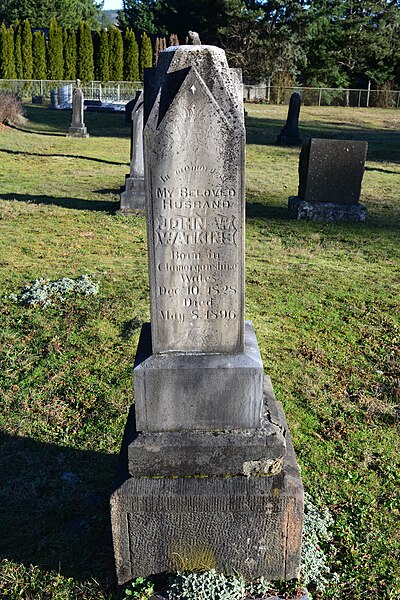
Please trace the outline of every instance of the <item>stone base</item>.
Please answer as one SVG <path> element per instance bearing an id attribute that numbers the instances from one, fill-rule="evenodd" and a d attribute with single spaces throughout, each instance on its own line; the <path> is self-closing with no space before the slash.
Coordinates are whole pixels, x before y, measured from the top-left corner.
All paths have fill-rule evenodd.
<path id="1" fill-rule="evenodd" d="M 288 580 L 299 577 L 303 515 L 303 487 L 290 438 L 287 433 L 287 451 L 282 471 L 276 476 L 192 477 L 160 478 L 130 477 L 116 489 L 111 498 L 111 519 L 118 584 L 123 585 L 139 575 L 144 577 L 167 571 L 207 569 L 215 568 L 226 573 L 241 573 L 245 578 L 253 579 L 262 575 L 269 580 Z M 286 423 L 282 409 L 278 404 L 281 422 Z"/>
<path id="2" fill-rule="evenodd" d="M 287 146 L 301 146 L 303 142 L 302 138 L 297 135 L 292 135 L 282 134 L 282 133 L 277 136 L 277 143 L 278 145 Z"/>
<path id="3" fill-rule="evenodd" d="M 297 196 L 290 196 L 288 203 L 289 216 L 297 220 L 305 220 L 317 222 L 364 222 L 366 218 L 366 207 L 360 203 L 354 204 L 314 202 L 308 202 Z"/>
<path id="4" fill-rule="evenodd" d="M 269 376 L 264 379 L 264 412 L 261 429 L 210 431 L 197 431 L 146 433 L 133 432 L 133 440 L 128 447 L 128 470 L 131 476 L 161 476 L 172 477 L 176 476 L 259 475 L 275 475 L 281 471 L 286 450 L 285 430 L 278 413 L 274 394 Z M 127 426 L 135 428 L 133 419 Z"/>
<path id="5" fill-rule="evenodd" d="M 86 126 L 84 127 L 71 127 L 68 129 L 68 133 L 65 135 L 68 137 L 82 137 L 86 138 L 90 136 L 87 132 L 87 128 Z"/>
<path id="6" fill-rule="evenodd" d="M 263 365 L 252 323 L 248 321 L 245 325 L 245 350 L 243 354 L 196 354 L 180 353 L 152 354 L 150 324 L 143 325 L 137 352 L 134 371 L 135 389 L 136 423 L 138 431 L 155 432 L 167 431 L 196 430 L 208 431 L 232 429 L 251 429 L 260 427 L 263 404 Z"/>
<path id="7" fill-rule="evenodd" d="M 134 178 L 127 175 L 126 177 L 125 186 L 121 186 L 120 195 L 120 207 L 117 213 L 120 214 L 128 214 L 131 212 L 145 209 L 144 179 L 140 178 Z"/>

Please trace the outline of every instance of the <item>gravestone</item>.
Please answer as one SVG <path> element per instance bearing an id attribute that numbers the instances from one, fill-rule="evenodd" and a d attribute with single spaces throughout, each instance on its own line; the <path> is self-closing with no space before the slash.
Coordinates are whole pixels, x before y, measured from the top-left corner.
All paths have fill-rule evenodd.
<path id="1" fill-rule="evenodd" d="M 111 516 L 116 569 L 120 585 L 136 577 L 167 571 L 212 568 L 253 578 L 263 575 L 270 580 L 286 580 L 299 577 L 303 508 L 303 489 L 282 407 L 276 402 L 270 378 L 265 376 L 253 325 L 244 321 L 244 279 L 245 135 L 240 71 L 228 67 L 224 51 L 211 45 L 174 46 L 160 53 L 157 68 L 145 72 L 144 103 L 144 138 L 151 323 L 143 325 L 134 366 L 135 404 L 128 419 L 120 456 L 119 480 L 111 499 Z"/>
<path id="2" fill-rule="evenodd" d="M 359 141 L 319 139 L 311 138 L 301 151 L 299 161 L 299 181 L 298 196 L 290 196 L 288 206 L 290 216 L 299 220 L 326 221 L 347 221 L 351 222 L 365 221 L 366 215 L 366 208 L 359 201 L 368 145 L 367 142 Z"/>
<path id="3" fill-rule="evenodd" d="M 125 123 L 128 124 L 132 125 L 132 111 L 137 103 L 138 100 L 142 91 L 143 90 L 137 90 L 134 98 L 133 98 L 129 101 L 126 103 L 124 112 L 125 114 Z"/>
<path id="4" fill-rule="evenodd" d="M 291 95 L 289 106 L 286 124 L 281 130 L 280 134 L 277 137 L 277 142 L 279 145 L 290 146 L 296 146 L 301 145 L 302 141 L 299 132 L 298 124 L 302 98 L 300 93 L 296 92 Z"/>
<path id="5" fill-rule="evenodd" d="M 121 186 L 119 214 L 128 214 L 133 211 L 138 210 L 143 210 L 145 206 L 144 179 L 143 133 L 143 91 L 138 91 L 135 99 L 136 101 L 131 113 L 131 149 L 130 172 L 126 177 L 125 182 L 125 186 Z"/>
<path id="6" fill-rule="evenodd" d="M 72 122 L 67 134 L 68 137 L 89 137 L 84 121 L 84 100 L 83 93 L 80 87 L 80 81 L 78 78 L 76 81 L 76 88 L 74 88 L 72 96 Z"/>

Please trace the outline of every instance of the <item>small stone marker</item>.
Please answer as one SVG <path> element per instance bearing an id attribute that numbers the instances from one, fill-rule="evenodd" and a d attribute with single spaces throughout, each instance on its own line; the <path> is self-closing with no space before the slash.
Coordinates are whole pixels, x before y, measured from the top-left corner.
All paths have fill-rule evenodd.
<path id="1" fill-rule="evenodd" d="M 286 124 L 281 130 L 280 134 L 277 137 L 277 142 L 279 145 L 290 146 L 296 146 L 301 145 L 302 141 L 299 132 L 298 124 L 302 98 L 300 92 L 296 92 L 291 95 L 289 106 Z"/>
<path id="2" fill-rule="evenodd" d="M 136 93 L 135 104 L 131 112 L 131 152 L 130 173 L 126 176 L 125 185 L 121 187 L 120 200 L 120 206 L 118 214 L 128 214 L 133 211 L 138 210 L 143 210 L 145 206 L 144 179 L 143 131 L 143 91 L 141 90 Z"/>
<path id="3" fill-rule="evenodd" d="M 277 405 L 269 377 L 264 377 L 260 353 L 252 324 L 244 321 L 244 168 L 245 138 L 240 73 L 228 67 L 223 49 L 197 44 L 171 47 L 159 54 L 158 67 L 145 73 L 144 133 L 147 227 L 148 233 L 151 324 L 143 325 L 135 362 L 135 405 L 128 420 L 120 457 L 121 479 L 110 501 L 115 559 L 119 584 L 123 584 L 136 577 L 174 570 L 214 568 L 254 578 L 262 575 L 272 581 L 299 577 L 303 512 L 303 487 L 282 408 Z"/>
<path id="4" fill-rule="evenodd" d="M 83 93 L 80 87 L 80 81 L 78 78 L 76 81 L 76 87 L 73 91 L 72 100 L 72 120 L 70 128 L 68 130 L 67 136 L 72 137 L 89 137 L 84 121 L 84 100 Z"/>
<path id="5" fill-rule="evenodd" d="M 367 142 L 321 139 L 311 138 L 301 151 L 299 161 L 299 185 L 298 196 L 292 196 L 289 200 L 289 214 L 299 220 L 303 219 L 315 221 L 365 221 L 366 215 L 366 208 L 359 201 L 368 145 Z"/>

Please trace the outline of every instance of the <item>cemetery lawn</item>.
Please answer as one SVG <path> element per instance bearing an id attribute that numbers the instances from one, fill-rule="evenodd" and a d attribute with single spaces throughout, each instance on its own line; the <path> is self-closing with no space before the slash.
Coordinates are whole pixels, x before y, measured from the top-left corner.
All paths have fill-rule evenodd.
<path id="1" fill-rule="evenodd" d="M 129 129 L 122 115 L 86 113 L 89 139 L 65 138 L 71 112 L 52 111 L 40 106 L 27 106 L 27 122 L 19 128 L 0 128 L 0 308 L 1 312 L 0 417 L 1 432 L 0 461 L 0 598 L 116 599 L 108 502 L 125 421 L 134 396 L 132 370 L 141 324 L 150 319 L 145 216 L 115 217 L 119 188 L 129 167 Z M 366 224 L 317 224 L 287 220 L 287 197 L 297 192 L 298 149 L 273 145 L 286 117 L 287 107 L 247 105 L 246 317 L 253 320 L 266 371 L 271 376 L 277 399 L 283 403 L 306 488 L 316 506 L 327 506 L 334 517 L 333 540 L 323 547 L 333 572 L 338 574 L 315 599 L 400 599 L 400 430 L 400 153 L 399 110 L 302 107 L 300 120 L 302 135 L 369 141 L 369 150 L 361 200 L 368 209 Z M 101 285 L 98 296 L 72 296 L 45 308 L 24 306 L 7 297 L 37 279 L 75 278 L 88 273 Z"/>

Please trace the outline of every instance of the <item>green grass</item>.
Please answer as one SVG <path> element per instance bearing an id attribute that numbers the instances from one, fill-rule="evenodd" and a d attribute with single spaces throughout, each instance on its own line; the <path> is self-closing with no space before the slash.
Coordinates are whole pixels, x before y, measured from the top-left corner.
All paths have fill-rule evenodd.
<path id="1" fill-rule="evenodd" d="M 132 368 L 141 324 L 149 319 L 145 218 L 140 215 L 126 218 L 113 215 L 129 161 L 129 130 L 122 115 L 86 114 L 90 139 L 65 138 L 71 114 L 30 105 L 24 131 L 7 128 L 0 130 L 0 308 L 2 313 L 0 383 L 1 394 L 0 499 L 0 553 L 4 560 L 0 577 L 0 596 L 8 598 L 110 598 L 116 595 L 107 497 L 112 483 L 127 412 L 134 398 Z M 335 519 L 333 544 L 328 548 L 332 568 L 341 578 L 324 593 L 324 599 L 400 598 L 399 406 L 400 402 L 399 346 L 400 284 L 400 134 L 398 130 L 399 111 L 302 107 L 301 132 L 313 136 L 368 140 L 369 150 L 361 200 L 368 208 L 366 224 L 316 224 L 287 220 L 287 197 L 297 191 L 298 149 L 273 145 L 286 116 L 286 107 L 248 106 L 246 262 L 246 316 L 254 322 L 266 372 L 271 376 L 277 397 L 284 405 L 304 482 L 315 503 L 328 506 Z M 43 309 L 22 307 L 4 298 L 37 278 L 77 277 L 87 272 L 100 282 L 100 295 L 94 298 L 70 298 L 66 303 Z"/>

